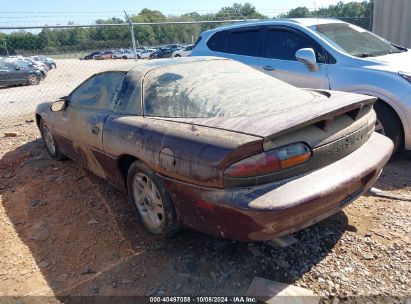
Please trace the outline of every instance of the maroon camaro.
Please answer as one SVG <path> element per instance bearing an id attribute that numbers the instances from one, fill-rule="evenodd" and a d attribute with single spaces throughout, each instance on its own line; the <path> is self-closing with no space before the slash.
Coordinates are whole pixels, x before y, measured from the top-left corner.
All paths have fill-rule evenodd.
<path id="1" fill-rule="evenodd" d="M 71 158 L 130 195 L 146 229 L 157 235 L 168 236 L 175 234 L 181 226 L 198 230 L 217 236 L 248 241 L 279 239 L 332 215 L 356 199 L 373 185 L 391 154 L 393 146 L 389 139 L 374 132 L 376 116 L 372 108 L 375 99 L 368 96 L 339 92 L 298 89 L 233 60 L 205 57 L 191 57 L 182 59 L 157 60 L 129 65 L 95 74 L 77 87 L 70 95 L 55 102 L 38 105 L 36 120 L 49 153 L 56 159 Z"/>

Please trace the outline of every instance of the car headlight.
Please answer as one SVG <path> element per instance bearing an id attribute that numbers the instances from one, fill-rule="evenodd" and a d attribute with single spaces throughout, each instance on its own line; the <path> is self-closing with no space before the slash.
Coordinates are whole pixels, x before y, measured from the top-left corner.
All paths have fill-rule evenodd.
<path id="1" fill-rule="evenodd" d="M 411 73 L 405 72 L 399 72 L 398 74 L 403 78 L 406 79 L 410 84 L 411 82 Z"/>

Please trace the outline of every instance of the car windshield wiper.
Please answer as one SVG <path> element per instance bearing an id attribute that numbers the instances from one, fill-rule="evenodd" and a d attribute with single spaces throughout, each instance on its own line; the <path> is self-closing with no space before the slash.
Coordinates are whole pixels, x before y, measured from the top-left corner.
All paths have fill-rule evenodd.
<path id="1" fill-rule="evenodd" d="M 400 51 L 398 52 L 407 52 L 408 50 L 407 48 L 397 45 L 393 43 L 389 43 Z"/>

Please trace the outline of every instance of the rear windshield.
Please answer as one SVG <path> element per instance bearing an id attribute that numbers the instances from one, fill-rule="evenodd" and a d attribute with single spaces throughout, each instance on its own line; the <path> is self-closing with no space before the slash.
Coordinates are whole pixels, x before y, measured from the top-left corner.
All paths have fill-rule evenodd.
<path id="1" fill-rule="evenodd" d="M 298 89 L 245 65 L 231 60 L 209 60 L 181 64 L 155 69 L 149 72 L 144 79 L 144 116 L 193 118 L 216 117 L 243 117 L 270 114 L 294 108 L 312 101 L 318 94 Z"/>

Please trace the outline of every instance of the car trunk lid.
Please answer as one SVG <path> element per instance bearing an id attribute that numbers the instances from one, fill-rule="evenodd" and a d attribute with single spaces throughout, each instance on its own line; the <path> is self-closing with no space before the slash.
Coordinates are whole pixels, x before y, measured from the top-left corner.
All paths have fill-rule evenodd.
<path id="1" fill-rule="evenodd" d="M 225 117 L 199 118 L 160 118 L 190 124 L 231 131 L 260 137 L 264 139 L 264 149 L 267 150 L 286 143 L 282 140 L 283 136 L 291 134 L 301 135 L 299 139 L 306 139 L 312 147 L 323 145 L 336 140 L 360 129 L 368 124 L 370 120 L 376 119 L 370 114 L 375 98 L 373 97 L 343 92 L 316 91 L 323 95 L 323 98 L 317 98 L 311 103 L 303 103 L 296 107 L 289 107 L 284 110 L 279 109 L 278 111 L 265 115 L 229 118 Z M 311 133 L 305 135 L 297 132 L 309 128 Z M 292 136 L 297 140 L 298 136 Z"/>

